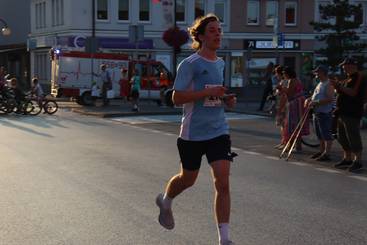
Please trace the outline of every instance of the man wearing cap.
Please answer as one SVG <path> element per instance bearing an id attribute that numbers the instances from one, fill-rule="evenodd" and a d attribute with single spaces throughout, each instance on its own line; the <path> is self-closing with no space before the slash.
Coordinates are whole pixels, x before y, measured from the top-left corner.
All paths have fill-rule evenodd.
<path id="1" fill-rule="evenodd" d="M 320 151 L 312 155 L 311 158 L 320 161 L 330 161 L 330 152 L 333 140 L 332 131 L 332 115 L 334 96 L 334 87 L 330 83 L 328 77 L 328 67 L 324 65 L 319 65 L 313 72 L 320 82 L 316 87 L 311 98 L 306 100 L 306 106 L 313 106 L 313 118 L 316 134 L 320 142 Z"/>
<path id="2" fill-rule="evenodd" d="M 363 147 L 360 132 L 360 121 L 363 115 L 363 108 L 366 86 L 362 78 L 362 74 L 358 70 L 358 62 L 352 58 L 346 58 L 340 65 L 346 73 L 347 77 L 346 79 L 341 81 L 335 80 L 330 80 L 336 90 L 337 94 L 336 112 L 339 118 L 337 122 L 338 140 L 344 151 L 344 158 L 334 167 L 341 169 L 347 169 L 351 172 L 357 172 L 363 169 L 361 156 Z"/>

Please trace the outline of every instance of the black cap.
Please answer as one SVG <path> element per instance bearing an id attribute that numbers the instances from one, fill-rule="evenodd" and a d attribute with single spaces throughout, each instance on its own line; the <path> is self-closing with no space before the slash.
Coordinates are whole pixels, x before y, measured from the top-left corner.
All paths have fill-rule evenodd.
<path id="1" fill-rule="evenodd" d="M 316 67 L 313 71 L 314 73 L 318 71 L 321 71 L 325 73 L 326 74 L 328 74 L 329 70 L 327 66 L 325 65 L 320 65 Z"/>
<path id="2" fill-rule="evenodd" d="M 358 61 L 357 60 L 353 58 L 348 58 L 348 57 L 344 59 L 339 65 L 340 66 L 347 65 L 351 65 L 349 64 L 354 65 L 358 65 Z"/>

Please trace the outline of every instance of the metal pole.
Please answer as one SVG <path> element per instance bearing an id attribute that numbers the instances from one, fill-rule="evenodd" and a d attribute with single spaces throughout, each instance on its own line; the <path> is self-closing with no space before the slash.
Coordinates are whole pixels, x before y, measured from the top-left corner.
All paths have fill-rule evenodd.
<path id="1" fill-rule="evenodd" d="M 94 46 L 95 41 L 94 41 L 96 34 L 96 33 L 95 12 L 96 8 L 95 4 L 95 0 L 91 0 L 92 2 L 92 37 L 90 41 L 91 41 L 90 46 L 92 45 Z M 93 51 L 91 55 L 91 85 L 94 81 L 94 57 L 93 55 L 94 51 L 94 47 L 93 49 L 92 47 Z M 96 84 L 97 86 L 99 85 L 97 84 Z"/>
<path id="2" fill-rule="evenodd" d="M 136 60 L 140 59 L 138 57 L 138 25 L 133 26 L 135 27 L 135 33 L 134 31 L 135 37 L 134 36 L 135 42 L 135 50 L 134 54 L 135 53 L 134 55 Z"/>
<path id="3" fill-rule="evenodd" d="M 273 29 L 273 37 L 276 37 L 277 38 L 276 47 L 276 63 L 279 64 L 280 62 L 279 45 L 279 35 L 280 31 L 279 26 L 279 15 L 277 14 L 278 15 L 274 18 Z"/>
<path id="4" fill-rule="evenodd" d="M 173 49 L 173 70 L 172 75 L 173 73 L 173 79 L 175 79 L 176 75 L 177 59 L 176 54 L 176 50 L 174 46 Z M 173 3 L 173 19 L 174 29 L 178 28 L 177 27 L 176 18 L 176 0 L 174 0 Z"/>
<path id="5" fill-rule="evenodd" d="M 96 24 L 95 21 L 95 9 L 96 11 L 95 6 L 95 0 L 91 0 L 92 2 L 92 36 L 94 39 L 95 35 Z"/>

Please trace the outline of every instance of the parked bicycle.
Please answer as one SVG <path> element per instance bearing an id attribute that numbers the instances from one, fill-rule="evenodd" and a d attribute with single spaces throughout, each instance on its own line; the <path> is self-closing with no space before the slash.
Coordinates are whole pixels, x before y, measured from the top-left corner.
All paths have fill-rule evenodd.
<path id="1" fill-rule="evenodd" d="M 269 113 L 270 116 L 275 117 L 276 115 L 277 98 L 276 97 L 275 92 L 273 92 L 273 93 L 268 96 L 267 96 L 264 107 L 264 112 Z"/>

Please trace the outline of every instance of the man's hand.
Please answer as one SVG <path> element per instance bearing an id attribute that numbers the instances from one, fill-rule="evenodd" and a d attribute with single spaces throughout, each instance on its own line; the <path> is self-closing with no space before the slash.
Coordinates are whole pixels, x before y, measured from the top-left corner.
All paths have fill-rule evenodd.
<path id="1" fill-rule="evenodd" d="M 304 104 L 304 108 L 305 108 L 312 107 L 310 108 L 318 106 L 320 104 L 319 100 L 313 100 L 310 98 L 309 98 L 305 100 Z"/>
<path id="2" fill-rule="evenodd" d="M 214 87 L 209 87 L 205 88 L 206 97 L 207 96 L 222 97 L 227 89 L 225 87 L 221 86 L 212 86 Z"/>
<path id="3" fill-rule="evenodd" d="M 311 103 L 311 99 L 309 98 L 307 98 L 304 102 L 304 108 L 307 108 L 310 104 Z"/>
<path id="4" fill-rule="evenodd" d="M 329 79 L 331 85 L 336 89 L 340 86 L 339 80 L 335 79 Z"/>

